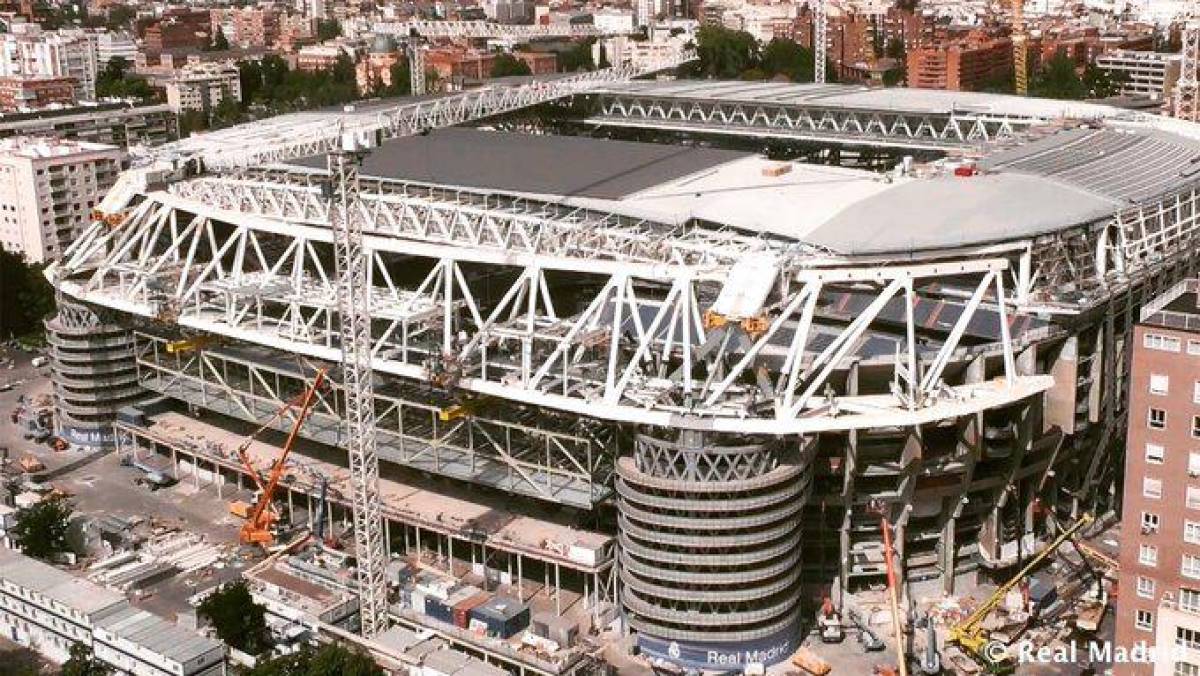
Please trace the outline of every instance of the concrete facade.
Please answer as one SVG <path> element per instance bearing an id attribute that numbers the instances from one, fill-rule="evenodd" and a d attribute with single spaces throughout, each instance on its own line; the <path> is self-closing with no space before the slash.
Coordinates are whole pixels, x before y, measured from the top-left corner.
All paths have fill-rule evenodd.
<path id="1" fill-rule="evenodd" d="M 1119 95 L 1145 97 L 1157 101 L 1167 101 L 1172 95 L 1180 75 L 1182 59 L 1180 55 L 1149 52 L 1115 50 L 1100 56 L 1096 59 L 1096 66 L 1113 76 L 1124 78 L 1119 90 Z"/>
<path id="2" fill-rule="evenodd" d="M 192 110 L 197 111 L 210 111 L 227 98 L 241 102 L 241 90 L 239 70 L 231 61 L 227 63 L 209 63 L 184 66 L 176 76 L 167 82 L 166 87 L 168 106 L 176 113 Z"/>
<path id="3" fill-rule="evenodd" d="M 44 138 L 19 137 L 0 141 L 0 246 L 25 256 L 28 261 L 38 263 L 52 261 L 78 236 L 89 222 L 91 211 L 115 182 L 125 157 L 124 151 L 113 146 Z"/>
<path id="4" fill-rule="evenodd" d="M 1180 628 L 1197 631 L 1196 640 L 1200 642 L 1200 308 L 1197 304 L 1198 280 L 1185 280 L 1149 306 L 1164 305 L 1160 312 L 1143 312 L 1143 322 L 1135 328 L 1129 389 L 1129 417 L 1123 495 L 1120 599 L 1116 616 L 1116 644 L 1130 649 L 1142 642 L 1156 645 L 1176 662 L 1187 658 L 1170 652 Z M 1152 676 L 1164 672 L 1151 663 L 1117 665 L 1116 676 Z M 1165 673 L 1188 673 L 1169 666 Z M 1190 660 L 1194 668 L 1200 669 L 1200 659 Z"/>
<path id="5" fill-rule="evenodd" d="M 37 25 L 16 24 L 12 33 L 0 35 L 0 75 L 17 75 L 61 78 L 66 77 L 75 78 L 77 85 L 76 95 L 83 100 L 94 100 L 96 96 L 96 80 L 99 68 L 97 35 L 80 30 L 44 31 Z"/>
<path id="6" fill-rule="evenodd" d="M 167 104 L 138 105 L 120 104 L 108 104 L 99 106 L 83 106 L 60 110 L 48 110 L 31 113 L 0 116 L 0 139 L 15 136 L 51 136 L 57 138 L 127 147 L 135 145 L 155 146 L 178 138 L 178 120 Z"/>

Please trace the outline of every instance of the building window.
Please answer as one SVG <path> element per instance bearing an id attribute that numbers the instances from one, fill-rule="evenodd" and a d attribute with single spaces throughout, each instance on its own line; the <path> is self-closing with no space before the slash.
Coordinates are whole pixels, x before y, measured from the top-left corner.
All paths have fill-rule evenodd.
<path id="1" fill-rule="evenodd" d="M 1164 374 L 1151 374 L 1149 384 L 1149 390 L 1151 394 L 1158 395 L 1164 395 L 1168 394 L 1169 386 L 1169 377 Z"/>
<path id="2" fill-rule="evenodd" d="M 1189 355 L 1200 355 L 1200 341 L 1194 340 L 1189 340 L 1187 346 L 1187 351 Z"/>
<path id="3" fill-rule="evenodd" d="M 1200 416 L 1193 416 L 1192 431 L 1192 436 L 1200 439 Z"/>
<path id="4" fill-rule="evenodd" d="M 1141 576 L 1138 576 L 1137 581 L 1137 587 L 1136 587 L 1138 596 L 1145 598 L 1153 598 L 1156 590 L 1156 582 L 1154 579 Z"/>
<path id="5" fill-rule="evenodd" d="M 1200 591 L 1184 588 L 1179 589 L 1179 608 L 1184 611 L 1194 613 L 1200 613 Z"/>
<path id="6" fill-rule="evenodd" d="M 1165 454 L 1165 450 L 1163 446 L 1156 444 L 1147 443 L 1145 449 L 1145 461 L 1149 464 L 1161 464 L 1164 462 Z"/>
<path id="7" fill-rule="evenodd" d="M 1186 507 L 1189 509 L 1200 509 L 1200 488 L 1189 486 L 1186 492 Z"/>
<path id="8" fill-rule="evenodd" d="M 1151 567 L 1157 566 L 1158 552 L 1157 546 L 1142 544 L 1139 547 L 1139 563 Z"/>
<path id="9" fill-rule="evenodd" d="M 1153 631 L 1153 615 L 1150 611 L 1144 610 L 1137 610 L 1135 617 L 1135 627 L 1140 630 L 1145 631 Z"/>
<path id="10" fill-rule="evenodd" d="M 1193 391 L 1193 403 L 1200 403 L 1200 381 L 1195 381 Z"/>
<path id="11" fill-rule="evenodd" d="M 1141 512 L 1141 526 L 1143 534 L 1153 533 L 1157 533 L 1160 525 L 1160 518 L 1158 514 L 1149 512 Z"/>
<path id="12" fill-rule="evenodd" d="M 1185 577 L 1193 579 L 1200 579 L 1200 557 L 1186 554 L 1182 556 L 1181 570 L 1181 574 Z"/>
<path id="13" fill-rule="evenodd" d="M 1183 627 L 1176 627 L 1176 644 L 1177 646 L 1193 650 L 1200 650 L 1200 632 Z"/>
<path id="14" fill-rule="evenodd" d="M 1182 662 L 1175 662 L 1173 669 L 1172 676 L 1200 676 L 1200 665 L 1196 665 L 1191 663 L 1180 661 Z"/>
<path id="15" fill-rule="evenodd" d="M 1144 497 L 1155 499 L 1161 498 L 1162 494 L 1162 483 L 1161 479 L 1143 478 L 1143 493 Z"/>
<path id="16" fill-rule="evenodd" d="M 1148 426 L 1152 429 L 1165 429 L 1166 421 L 1166 411 L 1162 409 L 1150 408 L 1148 416 Z"/>
<path id="17" fill-rule="evenodd" d="M 1185 521 L 1184 526 L 1184 541 L 1191 544 L 1200 544 L 1200 522 L 1189 521 Z"/>
<path id="18" fill-rule="evenodd" d="M 1180 353 L 1181 346 L 1181 342 L 1179 338 L 1152 333 L 1146 333 L 1144 336 L 1144 347 L 1155 350 Z"/>

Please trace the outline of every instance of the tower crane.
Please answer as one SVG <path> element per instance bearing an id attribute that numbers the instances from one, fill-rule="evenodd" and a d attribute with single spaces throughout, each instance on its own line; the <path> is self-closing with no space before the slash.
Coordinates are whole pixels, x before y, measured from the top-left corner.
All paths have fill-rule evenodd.
<path id="1" fill-rule="evenodd" d="M 1020 96 L 1027 96 L 1029 83 L 1028 62 L 1028 38 L 1023 9 L 1024 0 L 1010 0 L 1012 9 L 1012 40 L 1015 93 Z"/>
<path id="2" fill-rule="evenodd" d="M 826 52 L 827 38 L 827 27 L 826 0 L 810 0 L 813 13 L 813 35 L 812 48 L 814 59 L 814 83 L 822 84 L 826 82 L 827 76 Z"/>
<path id="3" fill-rule="evenodd" d="M 349 461 L 362 635 L 371 639 L 387 628 L 387 587 L 385 581 L 386 557 L 378 485 L 379 465 L 376 453 L 374 395 L 372 378 L 369 256 L 364 254 L 362 218 L 351 218 L 351 205 L 358 202 L 358 170 L 367 142 L 353 133 L 342 133 L 340 147 L 329 154 L 328 161 L 333 203 L 329 209 L 338 276 L 337 295 L 340 317 L 340 343 L 342 359 L 344 439 Z"/>
<path id="4" fill-rule="evenodd" d="M 410 95 L 419 96 L 426 94 L 426 50 L 415 37 L 408 42 L 406 50 L 410 73 Z"/>
<path id="5" fill-rule="evenodd" d="M 240 531 L 240 539 L 245 544 L 258 544 L 267 547 L 274 543 L 272 529 L 278 517 L 272 509 L 273 494 L 282 476 L 286 461 L 315 400 L 316 394 L 324 383 L 325 370 L 318 370 L 313 383 L 304 391 L 299 404 L 299 411 L 279 456 L 275 461 L 265 485 L 254 470 L 250 473 L 259 489 L 259 496 Z M 244 465 L 251 467 L 244 452 L 249 443 L 249 438 L 238 450 L 238 454 Z M 285 405 L 281 411 L 290 408 L 290 403 Z"/>
<path id="6" fill-rule="evenodd" d="M 1174 115 L 1178 118 L 1200 123 L 1200 10 L 1193 10 L 1184 20 L 1181 55 L 1182 59 L 1180 76 L 1176 84 L 1174 106 Z"/>

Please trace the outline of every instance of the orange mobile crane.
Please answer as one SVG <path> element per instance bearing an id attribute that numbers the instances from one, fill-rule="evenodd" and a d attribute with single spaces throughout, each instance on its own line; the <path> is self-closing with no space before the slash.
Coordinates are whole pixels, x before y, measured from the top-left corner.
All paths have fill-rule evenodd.
<path id="1" fill-rule="evenodd" d="M 325 369 L 317 371 L 313 382 L 300 397 L 298 414 L 278 457 L 273 464 L 270 474 L 265 484 L 262 481 L 246 455 L 246 450 L 257 435 L 277 418 L 281 416 L 294 405 L 295 401 L 285 403 L 272 419 L 263 425 L 237 448 L 239 458 L 250 474 L 259 490 L 257 500 L 251 509 L 240 531 L 240 539 L 243 544 L 258 544 L 264 547 L 268 547 L 275 543 L 272 529 L 279 516 L 272 509 L 273 494 L 281 479 L 287 458 L 298 436 L 299 431 L 311 410 L 317 394 L 324 382 Z"/>

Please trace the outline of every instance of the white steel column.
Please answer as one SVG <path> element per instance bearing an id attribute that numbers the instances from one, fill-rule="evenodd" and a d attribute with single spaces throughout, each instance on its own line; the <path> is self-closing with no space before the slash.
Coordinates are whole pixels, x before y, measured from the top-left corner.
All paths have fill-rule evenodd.
<path id="1" fill-rule="evenodd" d="M 338 273 L 338 298 L 344 398 L 345 445 L 349 459 L 362 634 L 371 639 L 388 627 L 383 537 L 378 480 L 379 469 L 375 445 L 375 418 L 372 380 L 368 258 L 364 252 L 361 220 L 349 218 L 349 203 L 358 201 L 358 158 L 351 135 L 347 135 L 340 150 L 329 154 L 329 166 L 336 202 L 330 211 Z"/>

